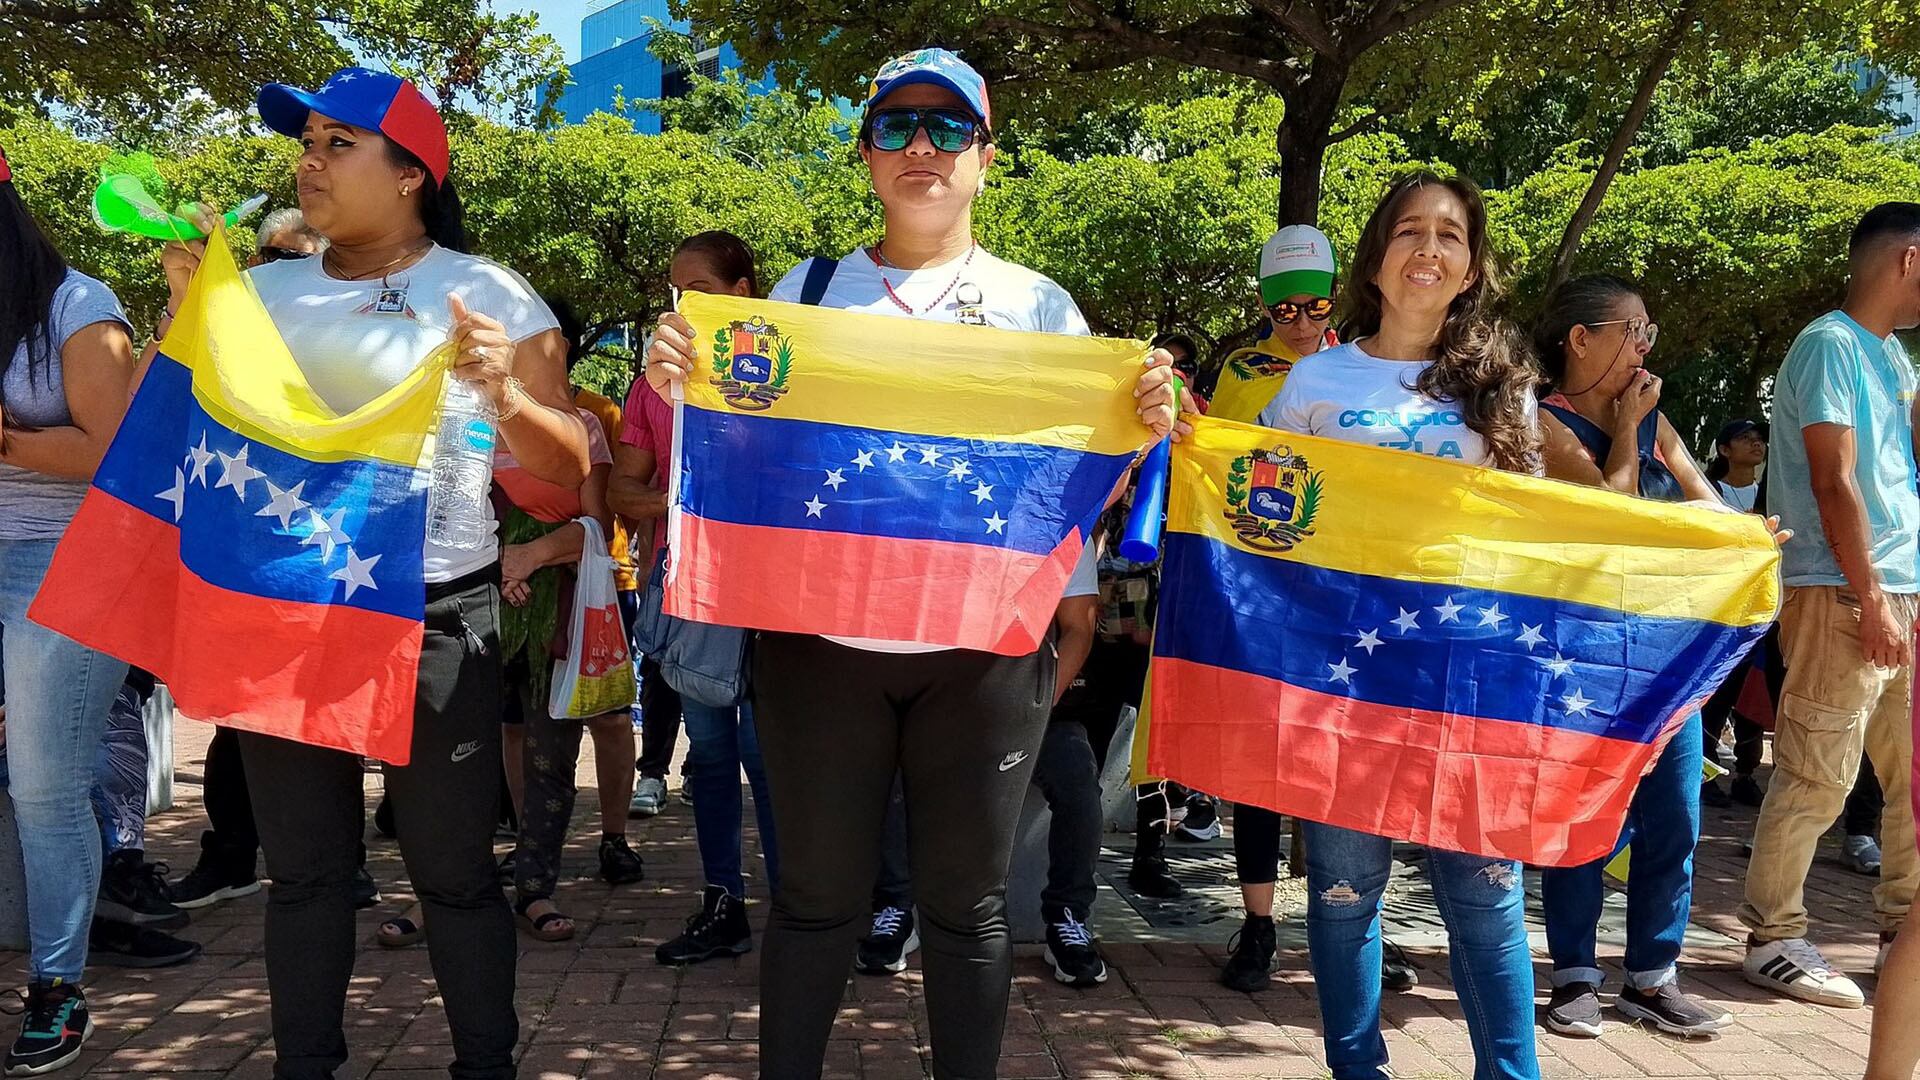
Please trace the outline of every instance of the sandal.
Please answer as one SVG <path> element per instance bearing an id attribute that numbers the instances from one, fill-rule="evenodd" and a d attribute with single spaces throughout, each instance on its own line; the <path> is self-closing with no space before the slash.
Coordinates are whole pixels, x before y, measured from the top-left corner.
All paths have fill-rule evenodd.
<path id="1" fill-rule="evenodd" d="M 408 913 L 383 922 L 376 930 L 376 941 L 381 947 L 396 949 L 409 947 L 420 942 L 425 936 L 424 926 L 413 916 L 421 914 L 419 905 L 415 905 Z"/>
<path id="2" fill-rule="evenodd" d="M 527 897 L 519 900 L 514 906 L 517 921 L 521 929 L 537 940 L 545 942 L 557 942 L 569 940 L 575 936 L 576 927 L 571 919 L 557 910 L 549 910 L 537 916 L 528 913 L 535 904 L 545 902 L 551 905 L 551 897 Z"/>

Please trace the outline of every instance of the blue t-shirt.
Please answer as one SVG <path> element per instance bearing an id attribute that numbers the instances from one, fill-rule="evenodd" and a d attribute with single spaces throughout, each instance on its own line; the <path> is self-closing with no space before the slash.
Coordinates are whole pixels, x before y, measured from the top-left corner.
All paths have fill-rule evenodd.
<path id="1" fill-rule="evenodd" d="M 1775 383 L 1768 482 L 1768 507 L 1794 535 L 1782 550 L 1784 584 L 1791 586 L 1847 584 L 1824 534 L 1813 492 L 1803 428 L 1827 422 L 1853 428 L 1857 448 L 1854 478 L 1862 496 L 1870 530 L 1872 565 L 1884 590 L 1895 593 L 1920 593 L 1920 494 L 1916 493 L 1911 414 L 1917 378 L 1911 361 L 1897 338 L 1879 339 L 1841 311 L 1834 311 L 1811 322 L 1794 341 Z"/>
<path id="2" fill-rule="evenodd" d="M 69 339 L 80 330 L 95 323 L 112 322 L 131 329 L 121 305 L 108 286 L 71 268 L 53 296 L 47 321 L 39 328 L 42 363 L 29 367 L 25 342 L 16 349 L 1 383 L 8 423 L 41 428 L 72 425 L 65 392 L 61 352 Z M 0 463 L 0 540 L 59 540 L 75 513 L 88 487 L 88 481 L 64 479 Z"/>

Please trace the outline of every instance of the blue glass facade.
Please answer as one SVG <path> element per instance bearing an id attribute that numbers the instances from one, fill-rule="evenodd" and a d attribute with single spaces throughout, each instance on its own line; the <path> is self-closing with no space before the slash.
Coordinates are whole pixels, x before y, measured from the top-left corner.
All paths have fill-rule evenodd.
<path id="1" fill-rule="evenodd" d="M 656 22 L 678 33 L 691 33 L 690 22 L 671 18 L 666 0 L 620 0 L 588 15 L 582 22 L 582 59 L 570 66 L 566 84 L 556 103 L 565 123 L 578 124 L 595 112 L 612 111 L 616 93 L 629 100 L 675 97 L 686 92 L 684 73 L 667 67 L 649 50 Z M 699 69 L 709 76 L 741 68 L 739 56 L 728 42 L 699 53 Z M 626 113 L 637 132 L 656 134 L 662 129 L 659 114 L 629 108 Z M 764 93 L 775 85 L 768 76 L 753 84 L 755 91 Z"/>

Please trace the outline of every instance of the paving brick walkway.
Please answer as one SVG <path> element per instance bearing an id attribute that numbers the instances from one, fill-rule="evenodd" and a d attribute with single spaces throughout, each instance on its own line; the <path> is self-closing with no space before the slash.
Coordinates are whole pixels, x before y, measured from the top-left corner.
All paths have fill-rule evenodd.
<path id="1" fill-rule="evenodd" d="M 581 813 L 560 902 L 582 927 L 574 942 L 549 945 L 522 939 L 518 991 L 523 1080 L 581 1077 L 751 1077 L 755 1071 L 757 954 L 680 971 L 655 966 L 652 948 L 681 929 L 699 884 L 689 808 L 679 805 L 633 829 L 650 874 L 641 885 L 613 889 L 592 879 L 591 762 L 583 759 Z M 1165 933 L 1124 911 L 1104 913 L 1100 924 L 1113 974 L 1107 985 L 1086 993 L 1059 987 L 1031 948 L 1018 959 L 1001 1076 L 1011 1079 L 1050 1077 L 1324 1077 L 1317 1016 L 1303 948 L 1287 949 L 1274 988 L 1254 997 L 1227 991 L 1214 982 L 1231 922 L 1188 933 Z M 1735 1012 L 1738 1024 L 1713 1042 L 1680 1042 L 1614 1023 L 1598 1041 L 1574 1041 L 1539 1033 L 1547 1079 L 1861 1076 L 1872 1010 L 1838 1011 L 1771 999 L 1740 981 L 1735 908 L 1745 867 L 1739 841 L 1751 829 L 1752 811 L 1712 811 L 1699 858 L 1695 929 L 1683 967 L 1689 988 Z M 269 1078 L 271 1055 L 261 943 L 263 895 L 201 912 L 184 935 L 205 943 L 205 955 L 189 966 L 153 972 L 95 969 L 89 989 L 99 1029 L 81 1063 L 61 1076 L 161 1073 L 203 1080 Z M 376 925 L 411 899 L 394 845 L 373 839 L 370 862 L 388 900 L 358 920 L 362 943 L 349 1008 L 350 1080 L 444 1077 L 450 1041 L 423 949 L 386 951 L 372 942 Z M 1386 999 L 1387 1039 L 1401 1077 L 1469 1077 L 1472 1069 L 1467 1033 L 1449 984 L 1443 951 L 1422 940 L 1416 889 L 1389 910 L 1397 930 L 1414 939 L 1421 986 Z M 875 1079 L 924 1076 L 926 1015 L 917 968 L 895 979 L 851 982 L 826 1070 L 829 1076 Z M 1819 942 L 1872 993 L 1869 881 L 1838 868 L 1828 847 L 1817 866 L 1809 896 Z M 176 735 L 179 805 L 150 823 L 151 857 L 190 866 L 201 827 L 198 785 L 208 728 L 188 723 Z M 24 980 L 21 958 L 2 955 L 9 986 Z M 1126 904 L 1105 889 L 1102 904 Z"/>

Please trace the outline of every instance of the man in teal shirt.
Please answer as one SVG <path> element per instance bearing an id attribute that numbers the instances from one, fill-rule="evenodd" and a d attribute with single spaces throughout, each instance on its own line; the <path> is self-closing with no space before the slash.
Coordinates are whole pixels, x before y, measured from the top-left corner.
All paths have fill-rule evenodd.
<path id="1" fill-rule="evenodd" d="M 1920 203 L 1887 203 L 1870 210 L 1854 231 L 1849 250 L 1850 285 L 1844 307 L 1814 320 L 1795 340 L 1775 383 L 1768 505 L 1794 534 L 1782 551 L 1785 597 L 1780 633 L 1786 664 L 1774 744 L 1775 773 L 1758 820 L 1741 919 L 1752 929 L 1743 971 L 1748 981 L 1810 1001 L 1847 1008 L 1864 1004 L 1860 989 L 1806 940 L 1805 880 L 1819 840 L 1840 811 L 1865 752 L 1886 790 L 1881 883 L 1873 895 L 1885 947 L 1905 920 L 1920 874 L 1910 793 L 1914 627 L 1920 580 L 1920 494 L 1916 494 L 1913 425 L 1916 373 L 1893 331 L 1920 326 Z"/>

